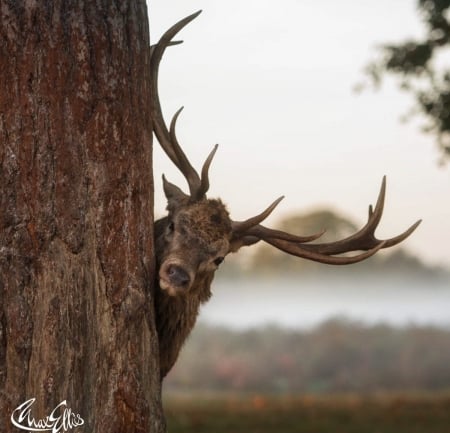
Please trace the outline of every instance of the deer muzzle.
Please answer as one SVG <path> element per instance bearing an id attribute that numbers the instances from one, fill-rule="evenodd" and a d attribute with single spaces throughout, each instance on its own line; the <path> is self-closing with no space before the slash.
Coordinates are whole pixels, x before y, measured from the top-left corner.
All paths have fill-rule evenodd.
<path id="1" fill-rule="evenodd" d="M 189 271 L 186 265 L 178 261 L 171 260 L 167 260 L 161 265 L 159 273 L 159 280 L 161 289 L 166 291 L 171 296 L 175 296 L 189 290 L 195 277 L 192 272 Z"/>

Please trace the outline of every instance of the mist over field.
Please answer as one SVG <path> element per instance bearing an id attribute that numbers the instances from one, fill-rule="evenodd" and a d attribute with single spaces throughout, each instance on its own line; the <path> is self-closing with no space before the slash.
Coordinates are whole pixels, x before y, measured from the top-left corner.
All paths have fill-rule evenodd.
<path id="1" fill-rule="evenodd" d="M 407 275 L 333 275 L 319 276 L 291 276 L 287 278 L 272 276 L 264 278 L 218 278 L 213 285 L 213 297 L 201 310 L 200 321 L 207 324 L 228 326 L 233 329 L 245 329 L 270 324 L 291 328 L 302 329 L 314 327 L 331 317 L 341 316 L 369 324 L 384 323 L 395 326 L 428 325 L 450 328 L 450 282 L 445 278 L 412 278 Z"/>

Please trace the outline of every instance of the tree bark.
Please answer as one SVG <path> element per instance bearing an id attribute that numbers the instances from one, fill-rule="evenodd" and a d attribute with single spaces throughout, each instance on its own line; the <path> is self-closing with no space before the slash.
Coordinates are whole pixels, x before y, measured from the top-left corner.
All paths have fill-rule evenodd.
<path id="1" fill-rule="evenodd" d="M 163 432 L 165 428 L 161 404 L 157 339 L 154 323 L 152 286 L 154 278 L 153 233 L 153 189 L 151 152 L 152 138 L 149 108 L 149 35 L 145 0 L 0 0 L 0 405 L 0 431 L 18 431 L 11 423 L 10 417 L 15 408 L 30 398 L 36 399 L 31 412 L 35 420 L 45 418 L 62 401 L 85 422 L 76 432 Z"/>

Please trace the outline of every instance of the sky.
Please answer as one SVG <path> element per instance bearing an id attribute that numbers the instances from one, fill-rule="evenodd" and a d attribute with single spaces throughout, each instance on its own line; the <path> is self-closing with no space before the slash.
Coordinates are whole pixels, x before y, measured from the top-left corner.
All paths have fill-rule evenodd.
<path id="1" fill-rule="evenodd" d="M 419 219 L 424 219 L 421 225 L 403 246 L 430 264 L 450 266 L 450 166 L 438 168 L 439 155 L 433 137 L 420 132 L 425 120 L 418 118 L 405 124 L 401 119 L 413 106 L 413 98 L 399 90 L 394 79 L 386 79 L 380 90 L 355 93 L 354 87 L 366 79 L 363 73 L 364 66 L 377 55 L 377 45 L 421 35 L 422 29 L 415 8 L 416 0 L 339 0 L 285 0 L 277 3 L 266 0 L 152 0 L 149 4 L 151 42 L 155 43 L 164 31 L 180 19 L 200 9 L 203 13 L 179 34 L 184 44 L 167 50 L 160 69 L 160 95 L 167 122 L 179 107 L 185 106 L 177 124 L 179 140 L 197 171 L 216 142 L 220 145 L 210 171 L 210 197 L 220 197 L 227 205 L 233 219 L 240 220 L 258 213 L 280 195 L 286 196 L 266 225 L 272 226 L 284 216 L 325 207 L 332 208 L 362 225 L 366 219 L 368 205 L 375 202 L 383 175 L 387 175 L 387 195 L 384 215 L 377 233 L 380 238 L 394 236 Z M 164 215 L 165 199 L 162 193 L 161 174 L 187 191 L 186 182 L 154 141 L 155 216 Z"/>

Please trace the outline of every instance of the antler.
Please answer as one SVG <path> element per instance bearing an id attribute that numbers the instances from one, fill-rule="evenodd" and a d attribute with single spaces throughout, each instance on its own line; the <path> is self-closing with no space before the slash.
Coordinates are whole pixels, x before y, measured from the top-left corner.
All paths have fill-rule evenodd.
<path id="1" fill-rule="evenodd" d="M 422 220 L 417 221 L 407 230 L 398 236 L 385 240 L 378 240 L 375 236 L 375 231 L 381 219 L 383 211 L 386 187 L 386 178 L 384 176 L 375 208 L 369 207 L 369 217 L 365 226 L 354 234 L 344 239 L 335 242 L 308 244 L 307 243 L 320 237 L 323 233 L 304 238 L 267 228 L 259 224 L 264 219 L 268 216 L 279 202 L 281 198 L 276 201 L 261 214 L 246 221 L 233 224 L 233 241 L 240 246 L 251 245 L 262 240 L 288 254 L 318 262 L 337 265 L 342 265 L 354 263 L 364 260 L 373 255 L 382 248 L 388 248 L 401 242 L 413 233 Z M 353 256 L 338 256 L 339 254 L 355 251 L 367 251 Z"/>
<path id="2" fill-rule="evenodd" d="M 267 228 L 259 224 L 275 209 L 283 197 L 279 198 L 260 214 L 245 221 L 232 223 L 232 249 L 236 250 L 245 245 L 251 245 L 261 240 L 289 254 L 323 263 L 341 265 L 359 262 L 371 256 L 382 248 L 387 248 L 399 243 L 408 237 L 417 227 L 421 221 L 419 220 L 403 233 L 395 237 L 385 240 L 378 240 L 375 236 L 375 231 L 381 219 L 384 205 L 386 181 L 384 177 L 375 208 L 369 207 L 369 217 L 365 226 L 354 234 L 344 239 L 334 242 L 308 244 L 319 238 L 324 232 L 310 236 L 302 237 L 280 231 Z M 157 44 L 151 47 L 150 69 L 151 73 L 151 112 L 155 134 L 164 151 L 183 174 L 189 185 L 191 200 L 195 201 L 203 199 L 209 188 L 208 170 L 218 147 L 216 144 L 202 166 L 201 176 L 195 171 L 178 142 L 176 135 L 176 122 L 183 108 L 179 109 L 173 117 L 168 129 L 162 113 L 158 90 L 158 75 L 160 62 L 167 47 L 179 44 L 183 41 L 172 41 L 176 34 L 199 15 L 201 10 L 180 21 L 165 32 Z M 366 251 L 350 257 L 338 255 L 348 252 Z"/>
<path id="3" fill-rule="evenodd" d="M 209 182 L 208 173 L 210 165 L 217 149 L 219 145 L 215 145 L 202 167 L 201 177 L 192 166 L 178 142 L 176 135 L 176 123 L 180 113 L 183 109 L 183 106 L 175 113 L 170 124 L 170 128 L 167 128 L 162 112 L 158 90 L 158 80 L 159 66 L 164 53 L 167 47 L 180 44 L 183 41 L 172 41 L 176 34 L 199 15 L 202 11 L 199 11 L 181 20 L 164 33 L 157 44 L 151 47 L 150 71 L 151 75 L 151 114 L 153 122 L 153 128 L 157 138 L 161 146 L 167 155 L 182 173 L 188 182 L 191 199 L 195 201 L 202 199 L 205 195 L 209 188 Z"/>

